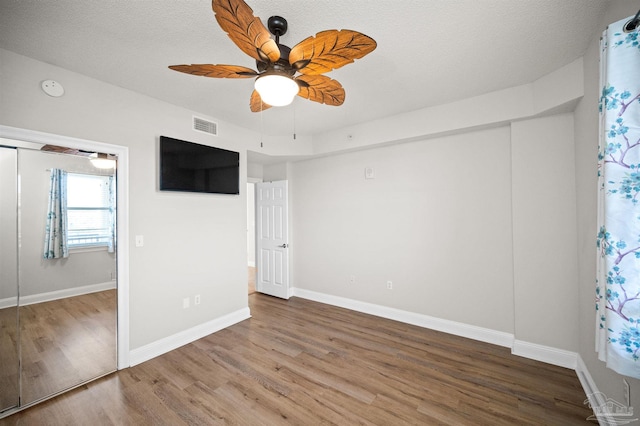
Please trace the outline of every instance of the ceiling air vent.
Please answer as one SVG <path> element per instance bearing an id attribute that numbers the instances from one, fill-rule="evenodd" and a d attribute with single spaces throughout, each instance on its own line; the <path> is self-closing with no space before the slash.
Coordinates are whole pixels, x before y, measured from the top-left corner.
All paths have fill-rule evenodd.
<path id="1" fill-rule="evenodd" d="M 193 129 L 200 132 L 207 133 L 212 135 L 217 136 L 217 123 L 213 122 L 194 116 L 193 119 Z"/>

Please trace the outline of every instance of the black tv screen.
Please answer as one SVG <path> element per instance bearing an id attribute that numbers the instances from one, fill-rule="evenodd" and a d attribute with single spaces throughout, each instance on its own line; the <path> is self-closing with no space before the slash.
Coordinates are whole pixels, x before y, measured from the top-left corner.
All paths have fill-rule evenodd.
<path id="1" fill-rule="evenodd" d="M 239 194 L 239 152 L 193 143 L 164 136 L 160 136 L 160 171 L 159 184 L 160 190 L 169 191 L 195 192 L 229 194 Z"/>

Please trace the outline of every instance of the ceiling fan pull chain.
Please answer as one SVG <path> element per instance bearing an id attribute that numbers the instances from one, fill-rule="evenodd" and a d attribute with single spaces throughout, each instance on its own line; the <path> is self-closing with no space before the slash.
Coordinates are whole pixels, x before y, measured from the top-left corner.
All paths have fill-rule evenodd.
<path id="1" fill-rule="evenodd" d="M 262 101 L 261 101 L 260 120 L 260 147 L 263 148 L 263 114 Z"/>

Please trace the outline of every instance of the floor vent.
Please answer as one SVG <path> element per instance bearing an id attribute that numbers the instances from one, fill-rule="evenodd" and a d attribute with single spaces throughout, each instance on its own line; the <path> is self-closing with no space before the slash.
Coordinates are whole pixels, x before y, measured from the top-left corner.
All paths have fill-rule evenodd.
<path id="1" fill-rule="evenodd" d="M 217 136 L 217 123 L 213 122 L 194 116 L 193 119 L 193 129 L 200 132 L 207 133 L 212 135 Z"/>

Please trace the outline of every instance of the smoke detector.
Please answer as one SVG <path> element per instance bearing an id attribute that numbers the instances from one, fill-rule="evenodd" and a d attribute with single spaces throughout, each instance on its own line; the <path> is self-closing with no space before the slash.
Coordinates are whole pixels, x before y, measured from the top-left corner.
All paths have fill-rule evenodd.
<path id="1" fill-rule="evenodd" d="M 48 95 L 54 97 L 61 97 L 64 93 L 64 88 L 60 83 L 53 80 L 46 80 L 41 83 L 41 87 L 44 92 Z"/>

